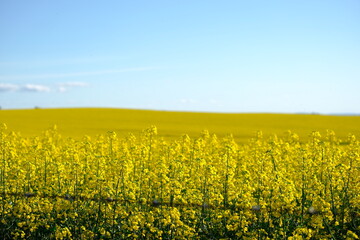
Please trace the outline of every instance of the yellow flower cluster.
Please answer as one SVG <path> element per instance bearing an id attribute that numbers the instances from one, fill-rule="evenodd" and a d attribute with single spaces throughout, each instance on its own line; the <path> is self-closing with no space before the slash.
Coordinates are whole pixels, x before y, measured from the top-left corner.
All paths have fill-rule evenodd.
<path id="1" fill-rule="evenodd" d="M 347 139 L 338 140 L 331 130 L 323 137 L 317 132 L 312 132 L 310 142 L 301 142 L 296 134 L 289 132 L 285 137 L 264 139 L 260 131 L 248 144 L 238 145 L 231 136 L 220 139 L 206 131 L 202 132 L 200 137 L 192 139 L 186 135 L 177 140 L 167 141 L 157 136 L 157 127 L 151 127 L 138 136 L 132 135 L 119 139 L 114 131 L 93 139 L 86 136 L 81 140 L 65 139 L 58 134 L 56 128 L 48 130 L 41 136 L 26 138 L 7 130 L 4 124 L 0 129 L 0 235 L 5 239 L 40 239 L 44 238 L 65 239 L 255 239 L 341 239 L 357 239 L 360 235 L 360 144 L 353 134 Z"/>

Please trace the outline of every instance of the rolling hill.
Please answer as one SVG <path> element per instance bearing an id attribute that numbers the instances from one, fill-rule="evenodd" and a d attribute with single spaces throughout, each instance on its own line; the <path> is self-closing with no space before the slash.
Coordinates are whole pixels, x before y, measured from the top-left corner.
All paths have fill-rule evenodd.
<path id="1" fill-rule="evenodd" d="M 334 130 L 338 137 L 345 139 L 350 132 L 360 137 L 360 116 L 338 116 L 295 114 L 257 114 L 241 113 L 237 114 L 227 113 L 207 113 L 185 112 L 158 111 L 142 110 L 95 108 L 74 108 L 72 109 L 42 109 L 20 110 L 0 110 L 0 123 L 6 123 L 9 130 L 19 132 L 24 136 L 34 136 L 51 127 L 56 124 L 60 133 L 65 137 L 70 137 L 79 138 L 85 135 L 94 136 L 100 134 L 105 134 L 109 131 L 115 131 L 121 136 L 131 132 L 135 134 L 152 125 L 157 126 L 159 135 L 165 138 L 177 138 L 186 133 L 191 136 L 197 136 L 205 129 L 220 136 L 224 136 L 231 133 L 237 141 L 242 142 L 246 141 L 255 135 L 256 131 L 262 131 L 265 136 L 273 134 L 283 135 L 288 129 L 298 134 L 302 139 L 306 139 L 312 131 L 319 131 L 323 134 L 329 129 Z"/>

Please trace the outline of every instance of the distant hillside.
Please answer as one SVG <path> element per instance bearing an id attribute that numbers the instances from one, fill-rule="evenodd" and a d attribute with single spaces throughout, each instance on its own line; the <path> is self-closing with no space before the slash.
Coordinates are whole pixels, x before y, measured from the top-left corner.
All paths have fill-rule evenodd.
<path id="1" fill-rule="evenodd" d="M 137 134 L 142 130 L 152 125 L 156 125 L 160 136 L 167 138 L 177 138 L 186 133 L 192 136 L 198 136 L 205 129 L 220 136 L 231 134 L 240 142 L 246 141 L 250 138 L 255 135 L 255 132 L 261 130 L 265 136 L 273 134 L 283 135 L 288 130 L 295 132 L 302 138 L 306 138 L 313 131 L 319 131 L 323 134 L 329 129 L 334 130 L 338 137 L 345 139 L 349 132 L 360 136 L 360 116 L 340 116 L 296 114 L 241 114 L 207 113 L 179 112 L 139 110 L 95 108 L 80 108 L 78 109 L 43 109 L 21 110 L 0 110 L 0 121 L 8 125 L 9 130 L 20 132 L 24 136 L 32 136 L 40 134 L 42 131 L 56 124 L 61 134 L 66 137 L 73 137 L 78 138 L 84 135 L 94 136 L 98 134 L 105 134 L 108 130 L 115 131 L 120 135 L 124 135 L 130 132 Z"/>

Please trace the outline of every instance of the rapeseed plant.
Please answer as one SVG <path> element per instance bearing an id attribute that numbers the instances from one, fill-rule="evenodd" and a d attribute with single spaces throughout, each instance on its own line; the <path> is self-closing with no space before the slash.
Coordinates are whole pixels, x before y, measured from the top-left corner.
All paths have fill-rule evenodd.
<path id="1" fill-rule="evenodd" d="M 118 137 L 114 131 L 94 138 L 86 136 L 80 141 L 58 135 L 56 127 L 50 129 L 40 136 L 25 138 L 7 130 L 6 125 L 0 125 L 0 235 L 4 239 L 194 239 L 353 239 L 359 238 L 360 174 L 360 143 L 353 134 L 345 142 L 337 139 L 334 132 L 330 131 L 323 137 L 317 132 L 310 133 L 309 142 L 301 142 L 296 134 L 288 132 L 286 137 L 273 136 L 266 139 L 260 131 L 248 144 L 238 145 L 231 134 L 221 139 L 205 130 L 195 139 L 185 135 L 178 140 L 168 141 L 158 136 L 156 127 L 152 126 L 136 138 L 132 133 L 126 137 Z"/>

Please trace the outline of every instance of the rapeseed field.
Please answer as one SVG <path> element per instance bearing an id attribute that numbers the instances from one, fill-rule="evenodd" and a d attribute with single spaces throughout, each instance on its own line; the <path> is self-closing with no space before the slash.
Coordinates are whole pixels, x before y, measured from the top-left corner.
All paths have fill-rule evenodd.
<path id="1" fill-rule="evenodd" d="M 71 137 L 79 140 L 85 135 L 93 137 L 97 135 L 106 133 L 108 131 L 115 131 L 119 136 L 123 137 L 130 133 L 140 136 L 142 130 L 152 125 L 158 126 L 158 135 L 168 140 L 174 140 L 186 134 L 193 138 L 199 137 L 199 133 L 205 129 L 219 137 L 223 137 L 232 134 L 237 143 L 247 143 L 250 138 L 258 131 L 262 131 L 264 136 L 268 137 L 274 134 L 282 137 L 287 130 L 295 131 L 299 136 L 301 141 L 309 139 L 309 134 L 313 131 L 318 131 L 322 134 L 326 134 L 326 129 L 331 129 L 336 132 L 337 136 L 342 139 L 346 139 L 349 133 L 360 136 L 360 116 L 336 116 L 296 114 L 235 114 L 180 112 L 160 111 L 117 109 L 90 108 L 80 108 L 76 109 L 43 109 L 21 110 L 0 110 L 0 122 L 6 123 L 11 130 L 16 132 L 20 132 L 22 136 L 27 137 L 36 136 L 46 129 L 54 125 L 58 125 L 58 131 L 65 137 Z"/>
<path id="2" fill-rule="evenodd" d="M 358 239 L 360 235 L 360 152 L 358 135 L 350 134 L 340 138 L 330 129 L 324 133 L 310 131 L 305 139 L 290 131 L 280 136 L 265 136 L 260 130 L 245 142 L 239 142 L 231 134 L 220 137 L 210 131 L 198 132 L 196 137 L 185 134 L 176 137 L 177 132 L 171 132 L 171 138 L 158 134 L 158 129 L 154 126 L 149 127 L 139 133 L 117 134 L 115 130 L 133 128 L 138 122 L 121 125 L 121 120 L 117 128 L 96 136 L 85 135 L 74 138 L 61 135 L 55 126 L 40 134 L 24 136 L 7 128 L 5 124 L 1 124 L 0 137 L 0 234 L 3 239 Z M 224 125 L 217 128 L 225 132 L 232 130 Z M 104 120 L 102 129 L 109 127 Z M 291 124 L 291 116 L 275 116 L 288 118 Z M 202 122 L 196 122 L 193 126 L 201 126 Z M 45 119 L 38 123 L 43 126 Z M 170 124 L 174 124 L 174 120 L 169 120 Z M 166 125 L 166 119 L 161 123 Z M 323 125 L 330 124 L 324 121 Z"/>

